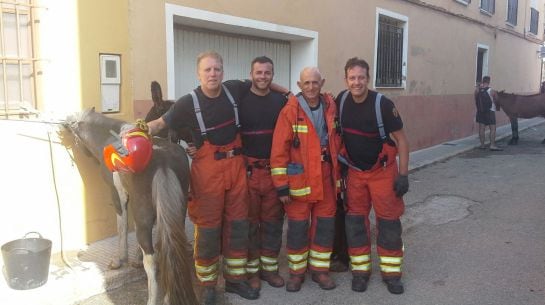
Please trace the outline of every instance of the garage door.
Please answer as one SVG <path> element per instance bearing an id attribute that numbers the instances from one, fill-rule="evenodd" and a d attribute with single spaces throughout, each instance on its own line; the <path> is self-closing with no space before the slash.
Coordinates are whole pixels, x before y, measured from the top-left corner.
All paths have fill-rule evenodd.
<path id="1" fill-rule="evenodd" d="M 174 31 L 175 59 L 175 90 L 176 98 L 183 96 L 199 85 L 196 75 L 196 58 L 199 53 L 208 50 L 214 50 L 222 55 L 224 62 L 224 80 L 233 79 L 249 79 L 251 60 L 256 57 L 265 55 L 271 58 L 275 65 L 275 73 L 274 82 L 286 87 L 290 85 L 290 43 L 285 41 L 266 39 L 257 37 L 237 35 L 176 25 Z"/>

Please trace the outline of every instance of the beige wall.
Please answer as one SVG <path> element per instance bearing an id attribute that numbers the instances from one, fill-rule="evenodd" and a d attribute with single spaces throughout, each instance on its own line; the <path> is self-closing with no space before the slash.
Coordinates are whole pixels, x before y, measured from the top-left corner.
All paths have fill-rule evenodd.
<path id="1" fill-rule="evenodd" d="M 476 0 L 466 6 L 453 1 L 435 0 L 424 6 L 421 1 L 397 1 L 393 0 L 371 1 L 323 1 L 317 9 L 314 1 L 259 1 L 227 0 L 209 1 L 187 0 L 168 0 L 167 3 L 319 32 L 318 59 L 319 67 L 326 79 L 325 90 L 336 93 L 344 88 L 343 67 L 347 58 L 357 56 L 365 58 L 373 68 L 375 53 L 376 7 L 408 17 L 407 78 L 406 87 L 401 89 L 379 89 L 395 100 L 405 121 L 412 151 L 475 133 L 473 91 L 475 87 L 477 44 L 487 45 L 489 49 L 488 69 L 494 88 L 517 92 L 534 92 L 539 89 L 540 61 L 536 52 L 539 46 L 535 36 L 527 34 L 524 40 L 524 24 L 529 25 L 529 16 L 525 17 L 524 2 L 519 2 L 518 25 L 513 28 L 505 24 L 506 14 L 504 2 L 496 1 L 496 12 L 492 17 L 481 13 Z M 156 78 L 162 83 L 163 93 L 167 92 L 165 55 L 166 51 L 164 5 L 163 1 L 132 0 L 130 17 L 134 78 L 135 114 L 141 118 L 151 105 L 149 83 Z M 429 117 L 440 117 L 452 112 L 451 106 L 463 114 L 452 119 L 448 125 Z M 539 38 L 542 34 L 543 14 L 543 1 L 539 0 L 540 17 Z M 430 130 L 435 130 L 437 134 L 425 134 Z M 313 14 L 307 14 L 310 7 Z M 463 18 L 454 15 L 464 14 Z"/>

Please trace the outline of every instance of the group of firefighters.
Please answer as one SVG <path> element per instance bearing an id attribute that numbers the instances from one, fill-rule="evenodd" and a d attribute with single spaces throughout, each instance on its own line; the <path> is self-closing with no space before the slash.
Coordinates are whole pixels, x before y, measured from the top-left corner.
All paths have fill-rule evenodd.
<path id="1" fill-rule="evenodd" d="M 323 289 L 332 289 L 337 286 L 328 273 L 335 235 L 335 216 L 338 197 L 344 199 L 346 237 L 352 275 L 352 290 L 362 292 L 366 290 L 371 271 L 370 209 L 374 207 L 377 230 L 377 249 L 382 277 L 390 293 L 399 294 L 405 290 L 400 280 L 403 251 L 400 217 L 404 210 L 403 196 L 408 190 L 408 145 L 401 118 L 392 101 L 379 93 L 368 89 L 370 67 L 366 61 L 356 58 L 349 59 L 344 69 L 347 88 L 334 99 L 321 91 L 325 81 L 317 67 L 304 68 L 297 83 L 301 92 L 294 95 L 285 88 L 273 82 L 274 68 L 272 60 L 264 56 L 255 58 L 251 64 L 250 81 L 231 80 L 223 82 L 223 59 L 217 52 L 209 51 L 200 54 L 197 59 L 197 73 L 200 86 L 177 101 L 165 115 L 148 123 L 149 133 L 153 135 L 164 129 L 189 129 L 191 136 L 187 152 L 192 159 L 191 174 L 191 200 L 188 207 L 190 217 L 195 226 L 194 259 L 197 279 L 203 287 L 203 304 L 216 304 L 216 285 L 222 265 L 226 292 L 235 293 L 246 299 L 258 299 L 262 280 L 274 287 L 284 287 L 291 292 L 299 291 L 310 268 L 311 279 Z M 278 256 L 281 248 L 284 212 L 287 216 L 287 252 L 289 275 L 286 281 L 279 274 Z"/>

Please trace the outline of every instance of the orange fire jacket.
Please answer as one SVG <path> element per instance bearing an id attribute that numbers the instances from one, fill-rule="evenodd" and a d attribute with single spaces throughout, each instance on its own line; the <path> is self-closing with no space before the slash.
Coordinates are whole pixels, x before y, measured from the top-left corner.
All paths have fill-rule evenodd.
<path id="1" fill-rule="evenodd" d="M 333 100 L 327 95 L 322 95 L 324 111 L 324 117 L 326 122 L 329 142 L 327 147 L 328 161 L 322 161 L 322 149 L 318 135 L 312 121 L 305 113 L 296 96 L 291 97 L 280 113 L 274 132 L 270 161 L 271 167 L 271 175 L 279 196 L 285 196 L 289 195 L 294 199 L 302 201 L 318 201 L 324 198 L 322 181 L 321 162 L 331 162 L 333 170 L 331 182 L 336 190 L 340 192 L 340 172 L 337 157 L 340 146 L 340 138 L 336 129 L 336 106 Z M 294 142 L 299 142 L 299 147 L 294 146 Z"/>

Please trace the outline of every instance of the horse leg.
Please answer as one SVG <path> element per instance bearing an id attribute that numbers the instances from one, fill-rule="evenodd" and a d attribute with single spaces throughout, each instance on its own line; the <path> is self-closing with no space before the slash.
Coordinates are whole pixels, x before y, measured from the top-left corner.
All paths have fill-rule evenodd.
<path id="1" fill-rule="evenodd" d="M 115 172 L 112 177 L 112 180 L 114 191 L 113 197 L 118 199 L 116 208 L 117 212 L 117 216 L 118 246 L 118 255 L 117 260 L 112 260 L 109 265 L 109 269 L 118 269 L 124 264 L 128 262 L 128 212 L 127 208 L 128 204 L 128 197 L 126 192 L 121 182 L 119 174 Z"/>
<path id="2" fill-rule="evenodd" d="M 147 305 L 158 305 L 162 303 L 159 302 L 160 296 L 157 278 L 157 269 L 156 256 L 154 252 L 152 240 L 152 233 L 153 223 L 150 225 L 144 225 L 144 227 L 137 225 L 137 230 L 136 235 L 143 254 L 143 261 L 144 269 L 147 275 L 148 297 Z"/>
<path id="3" fill-rule="evenodd" d="M 518 131 L 518 119 L 515 117 L 510 117 L 511 128 L 512 132 L 512 137 L 508 143 L 508 145 L 517 145 L 518 143 L 519 136 Z"/>

